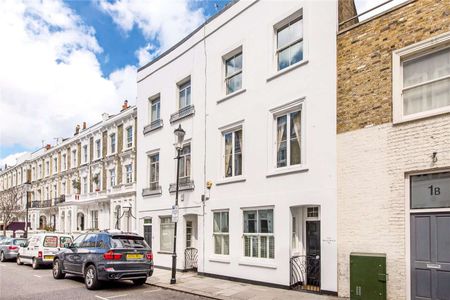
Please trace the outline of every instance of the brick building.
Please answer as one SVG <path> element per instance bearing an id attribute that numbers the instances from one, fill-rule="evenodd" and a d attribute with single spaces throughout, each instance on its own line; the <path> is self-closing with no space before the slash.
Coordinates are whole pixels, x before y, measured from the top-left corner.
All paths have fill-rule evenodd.
<path id="1" fill-rule="evenodd" d="M 343 24 L 337 36 L 337 127 L 338 229 L 338 292 L 340 296 L 350 296 L 349 271 L 349 256 L 351 252 L 384 253 L 387 260 L 387 299 L 450 299 L 450 233 L 450 5 L 450 1 L 422 0 L 418 1 L 407 1 L 380 14 L 355 24 Z"/>

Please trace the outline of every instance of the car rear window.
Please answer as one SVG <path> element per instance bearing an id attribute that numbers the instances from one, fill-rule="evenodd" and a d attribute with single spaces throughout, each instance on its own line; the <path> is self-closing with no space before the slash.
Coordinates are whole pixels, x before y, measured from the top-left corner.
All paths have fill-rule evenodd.
<path id="1" fill-rule="evenodd" d="M 16 245 L 23 245 L 28 241 L 25 239 L 17 239 L 13 241 L 13 244 Z"/>
<path id="2" fill-rule="evenodd" d="M 112 236 L 111 243 L 112 248 L 149 248 L 148 244 L 146 243 L 144 239 L 140 237 L 128 236 Z"/>
<path id="3" fill-rule="evenodd" d="M 51 247 L 56 248 L 58 245 L 58 237 L 56 236 L 46 236 L 44 239 L 43 246 L 46 247 Z"/>

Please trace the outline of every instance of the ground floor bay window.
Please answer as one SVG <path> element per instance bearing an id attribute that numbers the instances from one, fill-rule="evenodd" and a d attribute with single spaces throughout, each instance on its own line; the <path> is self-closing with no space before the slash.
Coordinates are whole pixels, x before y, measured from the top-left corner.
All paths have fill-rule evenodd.
<path id="1" fill-rule="evenodd" d="M 273 209 L 259 209 L 257 210 L 246 210 L 243 212 L 244 220 L 244 232 L 243 236 L 244 242 L 244 257 L 267 258 L 274 259 L 274 247 L 273 220 Z"/>

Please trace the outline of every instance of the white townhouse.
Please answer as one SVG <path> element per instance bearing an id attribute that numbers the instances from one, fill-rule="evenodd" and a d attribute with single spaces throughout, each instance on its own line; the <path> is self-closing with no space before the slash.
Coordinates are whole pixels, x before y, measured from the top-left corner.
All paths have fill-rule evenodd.
<path id="1" fill-rule="evenodd" d="M 239 1 L 229 6 L 170 49 L 138 70 L 138 99 L 137 200 L 138 230 L 153 247 L 156 266 L 171 268 L 174 228 L 171 213 L 175 201 L 176 155 L 174 130 L 180 126 L 186 131 L 180 164 L 180 186 L 177 240 L 177 269 L 195 268 L 203 274 L 251 281 L 278 286 L 294 286 L 303 289 L 335 294 L 337 290 L 336 207 L 336 57 L 337 3 L 330 1 Z"/>
<path id="2" fill-rule="evenodd" d="M 136 107 L 131 107 L 125 102 L 120 113 L 113 115 L 103 114 L 103 120 L 87 128 L 85 121 L 81 127 L 78 124 L 73 137 L 58 140 L 55 146 L 48 145 L 32 153 L 28 154 L 15 165 L 0 173 L 0 180 L 3 184 L 0 191 L 6 190 L 12 186 L 20 186 L 27 181 L 31 183 L 29 194 L 29 212 L 30 234 L 41 230 L 45 230 L 69 233 L 77 233 L 99 229 L 119 229 L 127 231 L 135 231 L 136 157 Z M 19 179 L 8 183 L 7 178 L 16 173 Z M 22 213 L 19 219 L 23 222 L 26 215 Z M 23 211 L 26 204 L 25 199 L 22 204 Z"/>

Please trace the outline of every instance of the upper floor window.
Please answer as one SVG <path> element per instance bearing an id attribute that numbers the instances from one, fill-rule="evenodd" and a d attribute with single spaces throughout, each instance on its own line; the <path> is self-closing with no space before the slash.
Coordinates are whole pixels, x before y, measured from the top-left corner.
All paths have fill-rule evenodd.
<path id="1" fill-rule="evenodd" d="M 116 137 L 115 133 L 114 133 L 110 135 L 110 152 L 111 154 L 116 152 Z"/>
<path id="2" fill-rule="evenodd" d="M 57 173 L 58 169 L 57 163 L 58 161 L 56 156 L 54 159 L 53 157 L 53 172 L 56 173 Z"/>
<path id="3" fill-rule="evenodd" d="M 299 17 L 276 29 L 276 34 L 277 48 L 276 52 L 277 56 L 277 62 L 278 70 L 281 70 L 294 64 L 302 60 L 303 58 L 303 18 Z"/>
<path id="4" fill-rule="evenodd" d="M 276 166 L 277 168 L 301 164 L 301 110 L 296 110 L 276 116 Z"/>
<path id="5" fill-rule="evenodd" d="M 190 144 L 186 144 L 181 151 L 179 166 L 179 175 L 180 179 L 188 180 L 190 179 L 191 167 L 191 148 Z"/>
<path id="6" fill-rule="evenodd" d="M 86 163 L 88 162 L 88 147 L 89 146 L 85 145 L 83 147 L 83 162 Z"/>
<path id="7" fill-rule="evenodd" d="M 393 52 L 393 102 L 394 122 L 411 120 L 424 117 L 450 112 L 450 33 L 446 33 Z"/>
<path id="8" fill-rule="evenodd" d="M 88 180 L 86 176 L 84 176 L 82 182 L 83 180 L 83 193 L 87 193 L 88 191 Z"/>
<path id="9" fill-rule="evenodd" d="M 181 109 L 187 107 L 191 105 L 191 82 L 190 78 L 187 82 L 183 83 L 178 86 L 179 92 L 179 109 Z"/>
<path id="10" fill-rule="evenodd" d="M 157 153 L 149 156 L 150 171 L 149 178 L 149 186 L 151 190 L 157 190 L 159 187 L 159 153 Z"/>
<path id="11" fill-rule="evenodd" d="M 66 154 L 63 154 L 62 158 L 63 166 L 63 170 L 67 170 L 67 165 Z"/>
<path id="12" fill-rule="evenodd" d="M 133 179 L 132 172 L 132 164 L 129 164 L 125 166 L 126 179 L 126 183 L 132 183 Z"/>
<path id="13" fill-rule="evenodd" d="M 151 122 L 153 122 L 159 120 L 160 120 L 160 98 L 158 97 L 150 101 L 151 108 L 150 112 Z"/>
<path id="14" fill-rule="evenodd" d="M 48 161 L 46 161 L 46 174 L 47 176 L 50 175 L 50 162 Z"/>
<path id="15" fill-rule="evenodd" d="M 229 94 L 239 90 L 242 88 L 242 51 L 225 60 L 225 75 L 226 89 L 226 93 Z"/>
<path id="16" fill-rule="evenodd" d="M 224 165 L 225 177 L 229 177 L 242 175 L 242 128 L 233 131 L 227 132 L 223 134 L 224 138 Z"/>
<path id="17" fill-rule="evenodd" d="M 40 179 L 42 176 L 42 166 L 40 163 L 38 166 L 38 175 Z"/>
<path id="18" fill-rule="evenodd" d="M 110 187 L 112 187 L 116 185 L 116 178 L 115 169 L 112 169 L 109 171 L 110 175 Z"/>
<path id="19" fill-rule="evenodd" d="M 128 148 L 132 147 L 133 143 L 133 128 L 134 127 L 130 126 L 126 128 L 127 136 L 127 146 Z"/>
<path id="20" fill-rule="evenodd" d="M 72 168 L 76 168 L 77 166 L 77 152 L 74 148 L 74 150 L 72 150 Z"/>
<path id="21" fill-rule="evenodd" d="M 101 158 L 101 140 L 99 139 L 97 139 L 95 143 L 96 147 L 95 145 L 96 149 L 96 156 L 97 160 L 99 158 Z"/>

